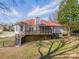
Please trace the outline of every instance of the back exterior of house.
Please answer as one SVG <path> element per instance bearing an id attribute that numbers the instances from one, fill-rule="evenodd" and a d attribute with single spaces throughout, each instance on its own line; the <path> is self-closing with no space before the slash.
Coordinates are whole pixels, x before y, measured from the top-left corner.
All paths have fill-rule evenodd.
<path id="1" fill-rule="evenodd" d="M 61 30 L 63 30 L 64 27 L 60 24 L 56 22 L 52 22 L 52 21 L 46 21 L 47 20 L 41 19 L 40 17 L 37 17 L 35 19 L 28 19 L 23 21 L 24 21 L 18 22 L 15 24 L 15 34 L 19 34 L 20 36 L 19 39 L 21 39 L 22 37 L 26 37 L 24 39 L 28 40 L 28 41 L 32 41 L 32 40 L 48 40 L 48 39 L 51 39 L 51 37 L 54 37 L 57 36 L 57 38 L 61 32 Z M 54 36 L 53 36 L 54 35 Z M 21 37 L 21 38 L 20 37 Z"/>
<path id="2" fill-rule="evenodd" d="M 22 33 L 24 32 L 26 35 L 30 35 L 37 34 L 35 35 L 40 34 L 49 34 L 56 33 L 60 33 L 60 32 L 63 28 L 64 27 L 60 24 L 56 22 L 47 21 L 39 18 L 38 16 L 36 19 L 30 19 L 20 22 L 16 24 L 16 28 L 15 31 L 19 32 L 23 32 Z"/>

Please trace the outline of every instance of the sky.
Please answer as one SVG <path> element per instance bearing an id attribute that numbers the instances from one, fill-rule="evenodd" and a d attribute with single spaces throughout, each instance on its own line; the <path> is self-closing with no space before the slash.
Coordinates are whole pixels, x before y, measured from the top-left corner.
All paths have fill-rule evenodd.
<path id="1" fill-rule="evenodd" d="M 38 16 L 42 18 L 47 19 L 48 19 L 50 15 L 53 21 L 54 19 L 54 18 L 56 14 L 56 13 L 58 10 L 61 0 L 0 0 L 0 23 L 13 23 L 24 20 L 28 18 L 34 18 Z M 9 10 L 6 10 L 7 9 Z"/>

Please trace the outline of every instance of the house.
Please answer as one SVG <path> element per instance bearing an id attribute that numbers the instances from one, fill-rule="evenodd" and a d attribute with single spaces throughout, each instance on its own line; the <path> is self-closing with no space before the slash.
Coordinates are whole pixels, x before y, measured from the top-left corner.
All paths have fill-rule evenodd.
<path id="1" fill-rule="evenodd" d="M 9 27 L 9 31 L 15 31 L 14 28 L 15 30 L 14 24 L 10 24 Z"/>
<path id="2" fill-rule="evenodd" d="M 40 19 L 40 17 L 36 17 L 36 19 L 28 19 L 24 21 L 20 22 L 17 22 L 15 27 L 15 31 L 20 32 L 21 32 L 25 31 L 27 35 L 28 34 L 41 34 L 41 33 L 43 34 L 46 33 L 44 34 L 48 33 L 46 34 L 51 33 L 60 33 L 60 30 L 63 29 L 63 26 L 60 24 L 56 22 L 47 21 L 43 19 Z"/>
<path id="3" fill-rule="evenodd" d="M 1 23 L 0 25 L 0 32 L 2 32 L 4 28 L 4 27 Z"/>
<path id="4" fill-rule="evenodd" d="M 49 34 L 56 33 L 60 33 L 63 28 L 64 27 L 60 24 L 56 22 L 47 21 L 43 19 L 39 18 L 41 17 L 37 17 L 34 19 L 28 19 L 21 22 L 17 22 L 15 28 L 15 32 L 17 32 L 22 33 L 20 32 L 24 33 L 23 32 L 27 35 L 32 35 L 37 34 L 35 35 L 39 34 L 37 35 L 42 34 Z"/>
<path id="5" fill-rule="evenodd" d="M 63 25 L 60 24 L 56 22 L 48 21 L 45 20 L 40 18 L 41 17 L 37 17 L 34 19 L 29 19 L 19 22 L 16 23 L 15 28 L 15 33 L 19 33 L 22 37 L 25 36 L 26 36 L 26 39 L 31 40 L 36 40 L 41 39 L 39 40 L 46 39 L 51 39 L 51 37 L 53 34 L 57 34 L 56 35 L 61 33 L 61 30 L 63 30 Z"/>
<path id="6" fill-rule="evenodd" d="M 14 24 L 4 24 L 4 29 L 2 30 L 7 31 L 14 31 L 15 27 L 14 28 Z"/>

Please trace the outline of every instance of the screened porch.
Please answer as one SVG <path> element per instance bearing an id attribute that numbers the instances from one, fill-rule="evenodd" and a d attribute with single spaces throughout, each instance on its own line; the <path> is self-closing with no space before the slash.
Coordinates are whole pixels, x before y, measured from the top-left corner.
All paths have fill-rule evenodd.
<path id="1" fill-rule="evenodd" d="M 48 26 L 28 26 L 27 28 L 26 26 L 25 33 L 27 35 L 31 35 L 36 34 L 34 35 L 42 34 L 40 35 L 45 34 L 52 34 L 52 28 Z"/>

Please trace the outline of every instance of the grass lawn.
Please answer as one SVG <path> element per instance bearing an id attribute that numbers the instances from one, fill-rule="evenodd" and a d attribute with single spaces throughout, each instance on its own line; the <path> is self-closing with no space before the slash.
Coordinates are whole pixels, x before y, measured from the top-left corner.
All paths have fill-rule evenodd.
<path id="1" fill-rule="evenodd" d="M 79 51 L 79 47 L 75 47 L 79 44 L 76 43 L 79 43 L 79 40 L 74 41 L 70 39 L 68 42 L 64 42 L 64 43 L 60 40 L 56 39 L 58 40 L 50 40 L 36 41 L 29 42 L 20 47 L 12 47 L 4 48 L 0 48 L 0 58 L 3 59 L 43 59 L 41 58 L 47 59 L 45 58 L 50 59 L 50 58 L 53 59 L 57 59 L 59 56 L 64 58 L 59 58 L 58 59 L 63 59 L 65 58 L 63 57 L 68 57 L 75 55 L 73 54 L 77 53 L 76 57 L 78 57 L 79 56 L 78 51 Z M 71 43 L 69 43 L 70 40 Z"/>
<path id="2" fill-rule="evenodd" d="M 14 40 L 14 37 L 0 37 L 0 42 L 5 41 L 9 41 Z"/>
<path id="3" fill-rule="evenodd" d="M 11 44 L 12 46 L 14 44 L 13 40 L 14 42 L 14 37 L 0 37 L 0 47 L 6 46 Z"/>

